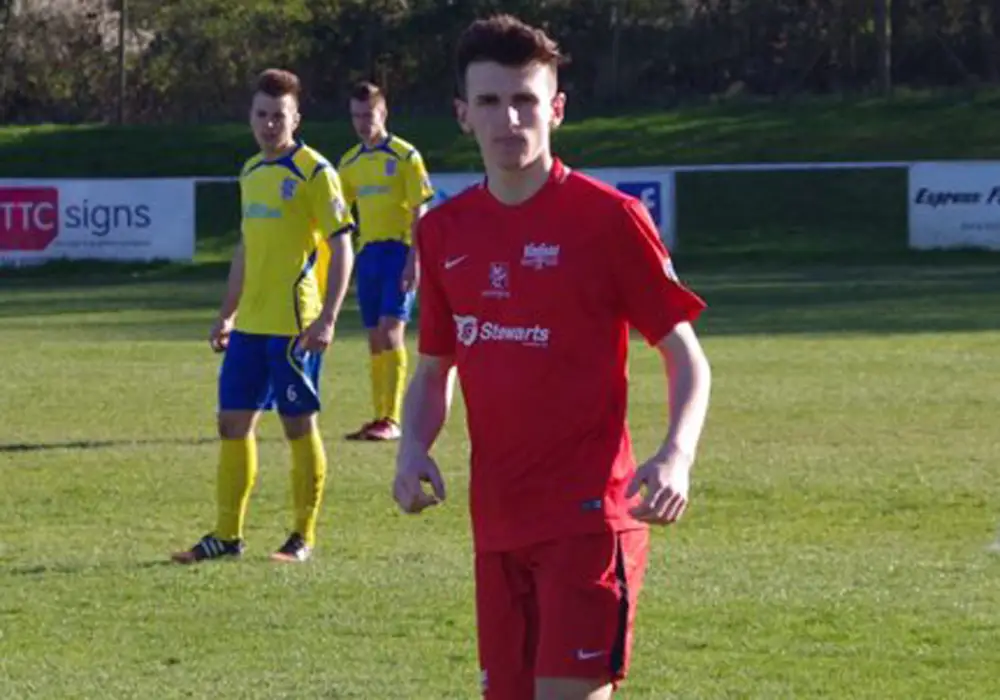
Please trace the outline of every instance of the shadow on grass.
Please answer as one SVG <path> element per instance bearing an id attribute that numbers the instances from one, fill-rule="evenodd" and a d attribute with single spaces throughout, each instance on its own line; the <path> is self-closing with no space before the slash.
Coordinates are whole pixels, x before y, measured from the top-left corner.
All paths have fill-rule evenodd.
<path id="1" fill-rule="evenodd" d="M 166 261 L 127 263 L 79 260 L 55 260 L 42 264 L 11 268 L 0 268 L 0 289 L 58 289 L 62 287 L 125 286 L 140 282 L 168 281 L 172 282 L 195 281 L 213 281 L 224 284 L 229 268 L 229 260 L 211 260 L 192 263 L 181 263 Z"/>
<path id="2" fill-rule="evenodd" d="M 784 267 L 772 260 L 733 256 L 742 264 L 725 269 L 703 264 L 694 256 L 678 265 L 686 282 L 710 304 L 699 327 L 713 335 L 805 333 L 895 333 L 1000 329 L 1000 256 L 980 253 L 957 253 L 953 255 L 910 256 L 893 265 L 817 264 Z M 224 282 L 218 277 L 208 280 L 186 274 L 175 277 L 127 278 L 123 281 L 67 286 L 41 282 L 12 285 L 0 297 L 0 330 L 40 330 L 54 324 L 82 339 L 120 342 L 142 340 L 196 341 L 204 338 L 221 296 Z M 354 298 L 347 301 L 337 333 L 342 338 L 364 333 Z"/>
<path id="3" fill-rule="evenodd" d="M 69 564 L 57 564 L 16 566 L 0 568 L 0 575 L 27 577 L 37 577 L 57 575 L 77 576 L 88 571 L 109 568 L 105 565 L 91 563 Z M 111 568 L 147 569 L 177 567 L 178 565 L 166 558 L 163 559 L 111 564 Z"/>
<path id="4" fill-rule="evenodd" d="M 37 330 L 58 324 L 62 330 L 90 340 L 123 341 L 156 341 L 160 340 L 193 341 L 206 340 L 225 288 L 224 275 L 193 275 L 186 269 L 179 275 L 163 275 L 154 270 L 142 276 L 107 274 L 102 278 L 88 274 L 83 280 L 72 278 L 65 283 L 52 283 L 41 278 L 0 286 L 0 331 Z M 366 333 L 353 294 L 349 292 L 336 331 L 341 338 Z"/>
<path id="5" fill-rule="evenodd" d="M 53 442 L 44 442 L 32 443 L 28 442 L 16 443 L 0 443 L 0 453 L 28 453 L 44 451 L 67 450 L 85 450 L 106 449 L 124 447 L 168 446 L 192 446 L 213 444 L 217 441 L 213 438 L 197 438 L 182 440 L 80 440 Z"/>
<path id="6" fill-rule="evenodd" d="M 0 454 L 28 453 L 64 450 L 93 450 L 123 448 L 142 448 L 156 446 L 194 446 L 213 445 L 217 443 L 217 437 L 204 437 L 202 438 L 181 439 L 107 440 L 79 440 L 48 442 L 22 442 L 0 443 Z M 281 438 L 270 438 L 258 436 L 258 443 L 283 442 Z"/>
<path id="7" fill-rule="evenodd" d="M 145 319 L 130 318 L 126 319 L 80 320 L 70 316 L 61 318 L 52 314 L 43 322 L 25 319 L 4 320 L 0 314 L 0 332 L 21 330 L 37 332 L 48 327 L 57 327 L 60 332 L 87 343 L 166 342 L 204 343 L 205 352 L 209 354 L 208 336 L 216 305 L 203 309 L 203 318 L 196 320 L 165 320 L 152 317 Z M 343 311 L 337 326 L 335 344 L 340 340 L 367 339 L 367 331 L 362 325 L 359 312 L 355 307 Z"/>
<path id="8" fill-rule="evenodd" d="M 709 306 L 700 325 L 705 332 L 712 335 L 864 333 L 869 334 L 1000 330 L 1000 265 L 977 267 L 967 266 L 948 268 L 816 268 L 799 272 L 713 273 L 692 273 L 688 284 L 705 299 Z"/>

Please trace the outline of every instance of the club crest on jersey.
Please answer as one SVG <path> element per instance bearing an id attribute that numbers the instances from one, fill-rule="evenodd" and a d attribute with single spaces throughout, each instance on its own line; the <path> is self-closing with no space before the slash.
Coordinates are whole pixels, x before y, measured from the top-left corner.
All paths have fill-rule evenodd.
<path id="1" fill-rule="evenodd" d="M 395 159 L 391 159 L 386 160 L 384 170 L 386 176 L 392 176 L 396 174 L 397 168 L 397 163 Z"/>
<path id="2" fill-rule="evenodd" d="M 288 201 L 294 197 L 298 182 L 295 178 L 286 178 L 282 180 L 280 191 L 282 200 Z"/>
<path id="3" fill-rule="evenodd" d="M 489 268 L 489 288 L 483 292 L 483 296 L 493 298 L 510 298 L 510 276 L 508 263 L 504 262 L 491 262 Z"/>
<path id="4" fill-rule="evenodd" d="M 474 316 L 466 316 L 454 315 L 454 319 L 456 326 L 456 334 L 458 342 L 467 347 L 473 346 L 478 336 L 478 319 Z"/>
<path id="5" fill-rule="evenodd" d="M 540 270 L 546 267 L 555 267 L 558 263 L 560 249 L 559 245 L 542 244 L 528 243 L 524 248 L 522 259 L 522 266 Z"/>

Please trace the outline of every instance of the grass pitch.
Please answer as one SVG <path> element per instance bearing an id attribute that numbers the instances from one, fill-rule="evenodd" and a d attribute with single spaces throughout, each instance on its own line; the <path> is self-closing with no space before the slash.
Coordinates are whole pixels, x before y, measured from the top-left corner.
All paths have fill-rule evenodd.
<path id="1" fill-rule="evenodd" d="M 305 566 L 280 567 L 264 560 L 285 535 L 289 514 L 287 454 L 274 417 L 263 422 L 260 478 L 249 515 L 250 555 L 242 562 L 179 568 L 163 563 L 171 549 L 189 545 L 212 524 L 215 453 L 213 437 L 214 383 L 218 361 L 204 339 L 221 291 L 221 282 L 195 279 L 53 287 L 49 279 L 0 285 L 0 635 L 0 698 L 134 698 L 477 698 L 470 548 L 465 506 L 467 444 L 460 403 L 436 451 L 450 485 L 450 503 L 418 519 L 399 515 L 389 497 L 394 447 L 346 443 L 340 436 L 368 416 L 366 348 L 351 309 L 325 365 L 323 427 L 332 463 L 318 556 Z M 1000 338 L 1000 267 L 897 268 L 786 272 L 699 273 L 689 281 L 711 304 L 700 328 L 716 374 L 713 405 L 695 476 L 692 508 L 681 525 L 657 532 L 640 615 L 634 666 L 622 699 L 993 698 L 1000 696 L 1000 556 L 985 552 L 1000 519 L 996 417 L 1000 412 L 996 352 Z M 656 354 L 635 343 L 630 421 L 640 455 L 654 448 L 665 430 L 664 380 Z"/>

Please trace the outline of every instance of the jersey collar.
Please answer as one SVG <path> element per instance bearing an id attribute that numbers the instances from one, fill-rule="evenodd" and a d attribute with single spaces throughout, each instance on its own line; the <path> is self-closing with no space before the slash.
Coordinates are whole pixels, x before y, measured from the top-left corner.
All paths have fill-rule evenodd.
<path id="1" fill-rule="evenodd" d="M 570 170 L 558 157 L 554 157 L 552 166 L 548 182 L 555 184 L 560 184 L 564 183 L 570 174 Z"/>
<path id="2" fill-rule="evenodd" d="M 552 165 L 547 179 L 540 189 L 529 199 L 516 206 L 522 206 L 527 205 L 537 200 L 542 196 L 547 194 L 553 187 L 565 183 L 571 172 L 570 168 L 564 164 L 560 158 L 554 156 Z M 506 206 L 501 203 L 489 192 L 488 185 L 488 176 L 485 175 L 479 185 L 480 191 L 492 201 L 501 206 Z"/>
<path id="3" fill-rule="evenodd" d="M 305 144 L 300 138 L 296 137 L 292 148 L 286 153 L 274 159 L 268 159 L 262 156 L 260 161 L 265 164 L 283 163 L 284 162 L 293 159 L 296 154 Z"/>
<path id="4" fill-rule="evenodd" d="M 365 153 L 383 151 L 389 151 L 389 144 L 394 136 L 391 133 L 387 132 L 385 138 L 379 143 L 372 147 L 370 147 L 362 141 L 360 144 L 360 153 Z"/>

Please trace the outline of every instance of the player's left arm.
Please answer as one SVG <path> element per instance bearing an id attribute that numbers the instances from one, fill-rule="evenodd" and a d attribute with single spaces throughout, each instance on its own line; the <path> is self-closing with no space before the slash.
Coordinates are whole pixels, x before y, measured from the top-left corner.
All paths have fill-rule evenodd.
<path id="1" fill-rule="evenodd" d="M 332 327 L 335 323 L 338 317 L 349 286 L 350 277 L 353 265 L 354 253 L 349 233 L 354 229 L 349 228 L 332 235 L 328 242 L 331 252 L 327 277 L 327 287 L 320 319 Z"/>
<path id="2" fill-rule="evenodd" d="M 305 350 L 322 351 L 332 342 L 335 325 L 348 289 L 354 256 L 350 235 L 354 228 L 354 221 L 344 198 L 339 177 L 329 164 L 320 162 L 307 184 L 310 207 L 321 231 L 327 232 L 331 255 L 328 268 L 326 293 L 320 315 L 305 331 L 302 341 Z"/>
<path id="3" fill-rule="evenodd" d="M 419 151 L 413 150 L 404 162 L 403 170 L 405 181 L 406 198 L 412 212 L 411 229 L 411 245 L 401 281 L 402 290 L 407 292 L 417 289 L 419 282 L 418 249 L 418 235 L 420 218 L 428 211 L 428 206 L 434 195 L 434 189 L 425 165 Z"/>
<path id="4" fill-rule="evenodd" d="M 669 398 L 669 419 L 666 437 L 657 452 L 639 468 L 629 490 L 630 497 L 645 487 L 644 500 L 632 511 L 635 517 L 648 522 L 662 524 L 674 522 L 682 515 L 687 505 L 690 475 L 707 414 L 711 384 L 710 365 L 692 325 L 705 306 L 703 301 L 682 285 L 676 275 L 669 255 L 647 211 L 638 201 L 630 201 L 624 207 L 624 215 L 610 255 L 617 295 L 628 322 L 659 350 L 664 360 Z"/>
<path id="5" fill-rule="evenodd" d="M 711 367 L 702 346 L 691 324 L 685 321 L 677 324 L 670 333 L 656 345 L 663 359 L 669 390 L 670 419 L 668 433 L 660 451 L 665 457 L 678 452 L 688 464 L 693 463 L 705 422 L 709 404 L 711 384 Z"/>
<path id="6" fill-rule="evenodd" d="M 417 237 L 419 229 L 418 224 L 420 219 L 427 211 L 428 207 L 425 205 L 421 205 L 412 209 L 411 239 L 411 246 L 408 252 L 406 261 L 401 279 L 401 290 L 408 293 L 416 290 L 419 285 L 419 274 Z"/>

